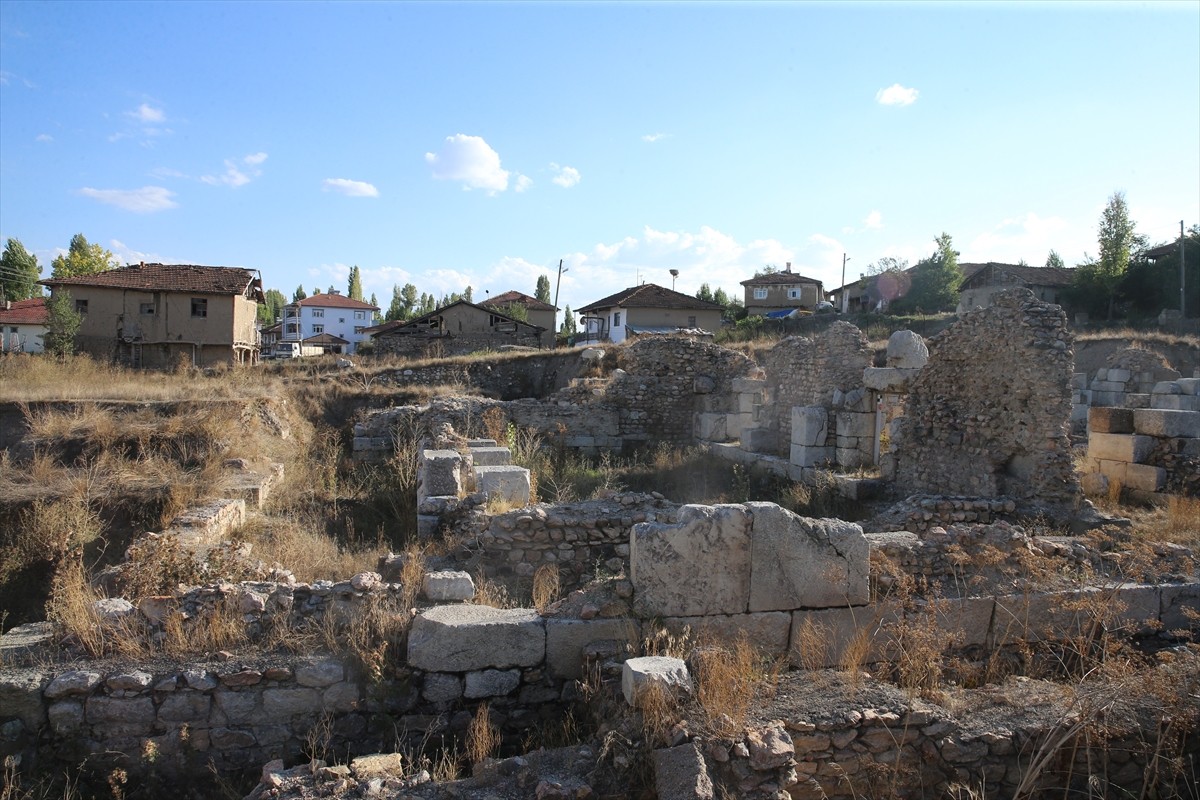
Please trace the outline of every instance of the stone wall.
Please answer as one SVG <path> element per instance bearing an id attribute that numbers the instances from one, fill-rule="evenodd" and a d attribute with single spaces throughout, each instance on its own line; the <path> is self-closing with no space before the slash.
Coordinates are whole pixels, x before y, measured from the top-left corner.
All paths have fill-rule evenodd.
<path id="1" fill-rule="evenodd" d="M 379 374 L 374 380 L 377 384 L 396 386 L 411 386 L 463 385 L 473 387 L 486 396 L 508 400 L 520 398 L 536 398 L 545 397 L 568 386 L 579 374 L 583 365 L 579 349 L 564 349 L 518 356 L 501 356 L 489 359 L 479 358 L 448 363 L 438 362 L 387 371 Z"/>
<path id="2" fill-rule="evenodd" d="M 1062 309 L 1036 300 L 1027 289 L 1002 293 L 991 308 L 968 312 L 950 328 L 929 340 L 930 360 L 913 382 L 895 445 L 898 461 L 896 484 L 902 493 L 930 492 L 990 498 L 1001 496 L 1072 506 L 1079 495 L 1066 426 L 1070 414 L 1071 338 Z"/>
<path id="3" fill-rule="evenodd" d="M 1158 408 L 1116 408 L 1092 407 L 1088 416 L 1088 451 L 1082 481 L 1085 492 L 1091 496 L 1105 497 L 1114 483 L 1143 499 L 1171 494 L 1200 497 L 1200 410 L 1178 410 Z M 1194 392 L 1200 380 L 1187 379 L 1172 383 L 1185 385 Z M 1162 395 L 1199 399 L 1193 395 Z"/>

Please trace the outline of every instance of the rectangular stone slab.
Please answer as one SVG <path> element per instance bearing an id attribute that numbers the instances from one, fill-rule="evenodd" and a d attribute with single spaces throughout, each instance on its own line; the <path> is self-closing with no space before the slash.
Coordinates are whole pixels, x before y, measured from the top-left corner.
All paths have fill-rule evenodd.
<path id="1" fill-rule="evenodd" d="M 408 642 L 408 662 L 411 666 L 428 671 L 457 672 L 518 666 L 533 666 L 541 663 L 545 656 L 546 635 L 543 621 L 534 609 L 502 609 L 473 605 L 447 605 L 430 608 L 414 619 Z"/>

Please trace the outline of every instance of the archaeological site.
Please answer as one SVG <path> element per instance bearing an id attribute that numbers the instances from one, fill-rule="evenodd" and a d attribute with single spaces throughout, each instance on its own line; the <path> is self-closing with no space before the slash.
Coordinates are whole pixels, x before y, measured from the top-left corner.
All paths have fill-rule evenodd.
<path id="1" fill-rule="evenodd" d="M 648 336 L 613 345 L 403 360 L 395 355 L 166 372 L 15 357 L 0 364 L 0 742 L 4 798 L 435 798 L 856 800 L 870 798 L 1200 798 L 1200 341 L 1075 340 L 1062 309 L 1015 288 L 925 337 L 907 330 L 868 333 L 832 314 L 805 334 L 727 346 L 688 336 Z"/>

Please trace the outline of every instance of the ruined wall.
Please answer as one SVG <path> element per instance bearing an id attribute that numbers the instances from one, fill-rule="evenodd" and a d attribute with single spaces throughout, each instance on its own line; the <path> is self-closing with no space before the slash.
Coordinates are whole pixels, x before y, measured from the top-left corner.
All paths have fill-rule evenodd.
<path id="1" fill-rule="evenodd" d="M 998 296 L 994 307 L 969 312 L 951 327 L 929 340 L 930 360 L 913 383 L 895 446 L 898 460 L 896 483 L 901 492 L 994 497 L 1001 495 L 1056 504 L 1073 504 L 1080 491 L 1073 470 L 1067 424 L 1070 413 L 1071 339 L 1062 308 L 1035 300 L 1029 290 L 1017 289 Z"/>
<path id="2" fill-rule="evenodd" d="M 508 400 L 520 398 L 543 397 L 568 386 L 579 373 L 582 365 L 579 349 L 563 350 L 509 358 L 475 359 L 454 363 L 439 362 L 392 370 L 379 374 L 373 382 L 385 386 L 428 386 L 460 384 L 473 387 L 488 396 Z"/>
<path id="3" fill-rule="evenodd" d="M 791 408 L 795 406 L 832 408 L 835 391 L 849 393 L 863 386 L 863 370 L 873 365 L 873 354 L 865 337 L 859 329 L 850 323 L 838 321 L 810 337 L 790 336 L 782 340 L 763 356 L 762 365 L 766 372 L 768 402 L 762 409 L 758 425 L 778 431 L 778 442 L 785 444 L 791 442 Z M 829 430 L 836 429 L 831 417 Z"/>

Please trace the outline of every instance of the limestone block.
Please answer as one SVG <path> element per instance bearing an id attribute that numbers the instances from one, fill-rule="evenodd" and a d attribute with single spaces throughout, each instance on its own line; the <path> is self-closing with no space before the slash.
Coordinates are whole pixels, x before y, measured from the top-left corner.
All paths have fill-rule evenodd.
<path id="1" fill-rule="evenodd" d="M 1073 373 L 1070 382 L 1070 388 L 1077 390 L 1085 389 L 1087 385 L 1087 373 Z"/>
<path id="2" fill-rule="evenodd" d="M 97 615 L 103 620 L 115 622 L 130 616 L 134 613 L 134 607 L 130 601 L 124 598 L 106 598 L 94 601 L 93 608 Z"/>
<path id="3" fill-rule="evenodd" d="M 828 412 L 823 408 L 818 406 L 808 407 L 794 406 L 791 410 L 791 444 L 809 447 L 823 447 L 826 443 L 828 432 Z"/>
<path id="4" fill-rule="evenodd" d="M 875 433 L 875 415 L 871 413 L 860 413 L 840 411 L 836 415 L 836 431 L 838 436 L 861 437 L 873 437 Z"/>
<path id="5" fill-rule="evenodd" d="M 546 665 L 551 674 L 561 679 L 576 679 L 582 676 L 582 654 L 591 643 L 602 641 L 614 641 L 622 645 L 628 644 L 635 648 L 641 641 L 640 627 L 636 620 L 628 618 L 598 618 L 590 620 L 550 618 L 546 620 Z"/>
<path id="6" fill-rule="evenodd" d="M 660 800 L 712 800 L 716 796 L 713 784 L 703 757 L 695 741 L 680 746 L 655 750 L 653 756 L 656 796 Z"/>
<path id="7" fill-rule="evenodd" d="M 742 505 L 685 505 L 678 510 L 678 524 L 647 522 L 633 526 L 630 536 L 631 578 L 635 588 L 634 609 L 642 617 L 745 613 L 747 609 L 750 583 L 750 514 Z"/>
<path id="8" fill-rule="evenodd" d="M 833 460 L 835 456 L 835 448 L 822 446 L 816 446 L 812 447 L 793 444 L 790 449 L 790 464 L 800 467 L 814 467 L 825 464 Z"/>
<path id="9" fill-rule="evenodd" d="M 465 676 L 464 697 L 471 699 L 502 696 L 507 695 L 516 690 L 520 683 L 521 675 L 520 670 L 499 670 L 489 669 L 469 672 Z"/>
<path id="10" fill-rule="evenodd" d="M 896 367 L 866 367 L 863 373 L 863 382 L 866 387 L 877 391 L 900 392 L 906 392 L 911 383 L 920 373 L 920 369 L 907 369 Z"/>
<path id="11" fill-rule="evenodd" d="M 279 722 L 286 721 L 297 715 L 310 715 L 321 706 L 321 696 L 314 688 L 268 688 L 262 692 L 264 722 Z"/>
<path id="12" fill-rule="evenodd" d="M 1146 634 L 1155 629 L 1161 613 L 1160 586 L 1132 583 L 1119 583 L 1112 586 L 1102 588 L 1104 595 L 1112 599 L 1106 605 L 1113 612 L 1113 620 L 1105 622 L 1111 631 L 1114 623 L 1125 635 Z"/>
<path id="13" fill-rule="evenodd" d="M 47 711 L 47 715 L 51 728 L 55 734 L 62 735 L 74 733 L 80 730 L 83 726 L 85 721 L 83 703 L 75 701 L 63 701 L 52 704 Z M 37 729 L 31 726 L 22 717 L 25 726 Z"/>
<path id="14" fill-rule="evenodd" d="M 1175 381 L 1180 387 L 1181 391 L 1184 395 L 1200 395 L 1200 378 L 1180 378 Z"/>
<path id="15" fill-rule="evenodd" d="M 47 713 L 42 700 L 42 691 L 46 684 L 46 678 L 44 674 L 34 671 L 7 669 L 0 672 L 0 717 L 18 718 L 28 731 L 37 731 L 46 721 Z"/>
<path id="16" fill-rule="evenodd" d="M 1147 393 L 1127 393 L 1125 403 L 1126 407 L 1137 409 L 1141 408 L 1146 409 L 1150 408 L 1151 404 L 1151 395 Z"/>
<path id="17" fill-rule="evenodd" d="M 415 668 L 426 670 L 464 672 L 492 667 L 533 666 L 541 662 L 545 655 L 545 628 L 537 612 L 530 609 L 498 609 L 485 606 L 465 605 L 446 605 L 428 609 L 414 619 L 408 641 L 408 663 Z"/>
<path id="18" fill-rule="evenodd" d="M 705 441 L 713 441 L 724 442 L 729 440 L 726 413 L 697 413 L 694 418 L 695 424 L 695 438 Z"/>
<path id="19" fill-rule="evenodd" d="M 45 689 L 45 698 L 53 700 L 71 694 L 89 694 L 95 686 L 99 684 L 102 676 L 98 672 L 77 670 L 72 670 L 56 676 Z"/>
<path id="20" fill-rule="evenodd" d="M 1110 596 L 1103 593 L 1107 590 L 1097 587 L 1089 587 L 1076 591 L 1033 593 L 996 597 L 990 645 L 995 646 L 1020 640 L 1037 641 L 1056 639 L 1073 639 L 1090 634 L 1096 618 L 1087 608 L 1092 607 L 1112 608 L 1113 604 Z"/>
<path id="21" fill-rule="evenodd" d="M 439 496 L 459 496 L 463 493 L 462 475 L 463 457 L 455 450 L 423 450 L 418 468 L 418 477 L 417 498 L 419 503 L 428 497 Z"/>
<path id="22" fill-rule="evenodd" d="M 864 388 L 858 388 L 842 394 L 835 390 L 835 399 L 840 394 L 840 399 L 836 399 L 833 405 L 841 411 L 860 412 L 865 413 L 874 411 L 873 394 Z"/>
<path id="23" fill-rule="evenodd" d="M 636 707 L 639 696 L 652 684 L 658 684 L 672 691 L 680 690 L 689 693 L 692 689 L 691 677 L 684 661 L 677 658 L 662 656 L 649 656 L 625 660 L 622 667 L 622 692 L 627 703 Z"/>
<path id="24" fill-rule="evenodd" d="M 529 469 L 515 466 L 486 466 L 474 468 L 478 489 L 490 498 L 498 498 L 511 505 L 521 507 L 527 506 L 530 501 L 531 486 Z"/>
<path id="25" fill-rule="evenodd" d="M 1123 484 L 1127 488 L 1151 492 L 1156 492 L 1162 489 L 1166 484 L 1167 474 L 1165 468 L 1142 464 L 1127 464 Z"/>
<path id="26" fill-rule="evenodd" d="M 466 445 L 469 448 L 484 447 L 494 447 L 498 444 L 495 439 L 487 438 L 477 438 L 475 439 L 466 439 Z"/>
<path id="27" fill-rule="evenodd" d="M 1138 433 L 1158 437 L 1181 438 L 1200 438 L 1200 412 L 1194 411 L 1159 409 L 1135 409 L 1133 413 L 1133 425 Z"/>
<path id="28" fill-rule="evenodd" d="M 1155 443 L 1153 437 L 1138 435 L 1095 433 L 1089 433 L 1087 457 L 1137 463 L 1143 461 L 1153 450 Z"/>
<path id="29" fill-rule="evenodd" d="M 766 390 L 766 381 L 761 379 L 745 378 L 736 378 L 731 381 L 731 388 L 734 393 L 760 393 Z"/>
<path id="30" fill-rule="evenodd" d="M 836 464 L 847 469 L 857 469 L 871 465 L 871 458 L 864 450 L 857 447 L 838 447 L 835 452 Z"/>
<path id="31" fill-rule="evenodd" d="M 1081 488 L 1085 496 L 1092 498 L 1103 498 L 1107 496 L 1109 484 L 1109 477 L 1099 472 L 1087 472 L 1080 477 Z"/>
<path id="32" fill-rule="evenodd" d="M 438 672 L 430 672 L 425 675 L 422 690 L 422 695 L 427 701 L 435 703 L 445 703 L 454 701 L 463 696 L 463 681 L 458 675 Z"/>
<path id="33" fill-rule="evenodd" d="M 1088 428 L 1091 433 L 1129 434 L 1134 432 L 1134 421 L 1132 409 L 1124 408 L 1103 407 L 1088 409 Z"/>
<path id="34" fill-rule="evenodd" d="M 778 437 L 776 431 L 759 427 L 747 427 L 742 430 L 741 442 L 743 449 L 758 453 L 769 452 L 775 449 Z"/>
<path id="35" fill-rule="evenodd" d="M 739 413 L 754 413 L 757 406 L 762 402 L 761 395 L 757 393 L 738 393 L 736 396 L 736 411 Z"/>
<path id="36" fill-rule="evenodd" d="M 929 352 L 923 338 L 914 332 L 906 330 L 900 330 L 893 333 L 888 339 L 886 359 L 887 366 L 911 369 L 920 369 L 928 362 Z"/>
<path id="37" fill-rule="evenodd" d="M 344 668 L 341 661 L 334 659 L 324 659 L 313 663 L 298 665 L 295 670 L 295 680 L 300 686 L 317 687 L 326 687 L 342 681 L 344 677 Z"/>
<path id="38" fill-rule="evenodd" d="M 580 359 L 584 361 L 598 361 L 603 359 L 605 352 L 602 348 L 592 347 L 586 347 L 580 353 Z"/>
<path id="39" fill-rule="evenodd" d="M 432 538 L 436 535 L 440 526 L 441 518 L 437 515 L 421 515 L 419 514 L 417 518 L 417 533 L 419 538 Z"/>
<path id="40" fill-rule="evenodd" d="M 1126 389 L 1124 382 L 1119 382 L 1097 379 L 1091 383 L 1090 388 L 1094 391 L 1114 393 L 1123 393 Z"/>
<path id="41" fill-rule="evenodd" d="M 365 782 L 375 778 L 386 779 L 390 778 L 399 779 L 404 778 L 409 765 L 405 763 L 405 757 L 399 753 L 390 753 L 355 757 L 350 763 L 349 768 L 352 775 L 359 781 Z"/>
<path id="42" fill-rule="evenodd" d="M 1196 630 L 1198 626 L 1196 614 L 1200 614 L 1200 583 L 1187 583 L 1183 584 L 1163 584 L 1160 588 L 1160 617 L 1163 630 L 1167 631 L 1180 630 Z"/>
<path id="43" fill-rule="evenodd" d="M 1121 392 L 1095 390 L 1090 392 L 1090 402 L 1092 406 L 1123 406 L 1124 402 L 1125 394 Z"/>
<path id="44" fill-rule="evenodd" d="M 131 698 L 119 698 L 99 696 L 91 696 L 85 702 L 85 716 L 88 724 L 102 726 L 110 736 L 134 736 L 145 735 L 149 733 L 155 721 L 155 711 L 153 699 L 147 696 Z"/>
<path id="45" fill-rule="evenodd" d="M 899 653 L 894 633 L 895 628 L 902 618 L 900 607 L 889 603 L 877 603 L 870 606 L 851 608 L 834 608 L 794 612 L 790 642 L 790 664 L 808 669 L 838 667 L 846 665 L 847 655 L 855 650 L 851 646 L 861 637 L 867 637 L 868 647 L 862 663 L 873 663 L 895 658 Z"/>
<path id="46" fill-rule="evenodd" d="M 714 615 L 698 617 L 667 617 L 662 619 L 663 627 L 672 634 L 680 635 L 687 629 L 699 643 L 715 642 L 726 645 L 733 645 L 743 638 L 760 654 L 772 658 L 787 655 L 791 623 L 791 614 L 783 611 L 766 612 L 731 615 Z"/>
<path id="47" fill-rule="evenodd" d="M 802 517 L 772 503 L 752 502 L 745 505 L 752 515 L 750 596 L 748 608 L 751 612 L 834 607 L 863 604 L 869 600 L 869 545 L 859 525 L 832 519 L 814 519 Z"/>
<path id="48" fill-rule="evenodd" d="M 1192 395 L 1176 394 L 1178 395 L 1151 395 L 1151 407 L 1157 409 L 1162 409 L 1188 411 L 1200 411 L 1200 396 Z"/>
<path id="49" fill-rule="evenodd" d="M 511 453 L 508 447 L 496 446 L 481 446 L 477 447 L 470 447 L 469 450 L 472 455 L 472 462 L 476 467 L 485 466 L 503 466 L 511 463 Z"/>
<path id="50" fill-rule="evenodd" d="M 476 590 L 472 577 L 466 571 L 444 570 L 426 573 L 423 579 L 422 592 L 427 599 L 437 602 L 452 601 L 465 601 L 473 598 Z"/>
<path id="51" fill-rule="evenodd" d="M 968 597 L 937 600 L 920 609 L 906 610 L 904 619 L 912 626 L 920 627 L 931 620 L 944 633 L 946 646 L 985 645 L 988 639 L 995 601 L 990 597 Z"/>
<path id="52" fill-rule="evenodd" d="M 1175 381 L 1160 381 L 1155 383 L 1151 391 L 1152 394 L 1182 394 L 1182 387 Z"/>
<path id="53" fill-rule="evenodd" d="M 191 692 L 186 692 L 171 695 L 165 698 L 158 710 L 158 717 L 160 722 L 171 723 L 186 723 L 192 726 L 207 727 L 211 711 L 212 702 L 210 696 L 206 694 Z"/>

